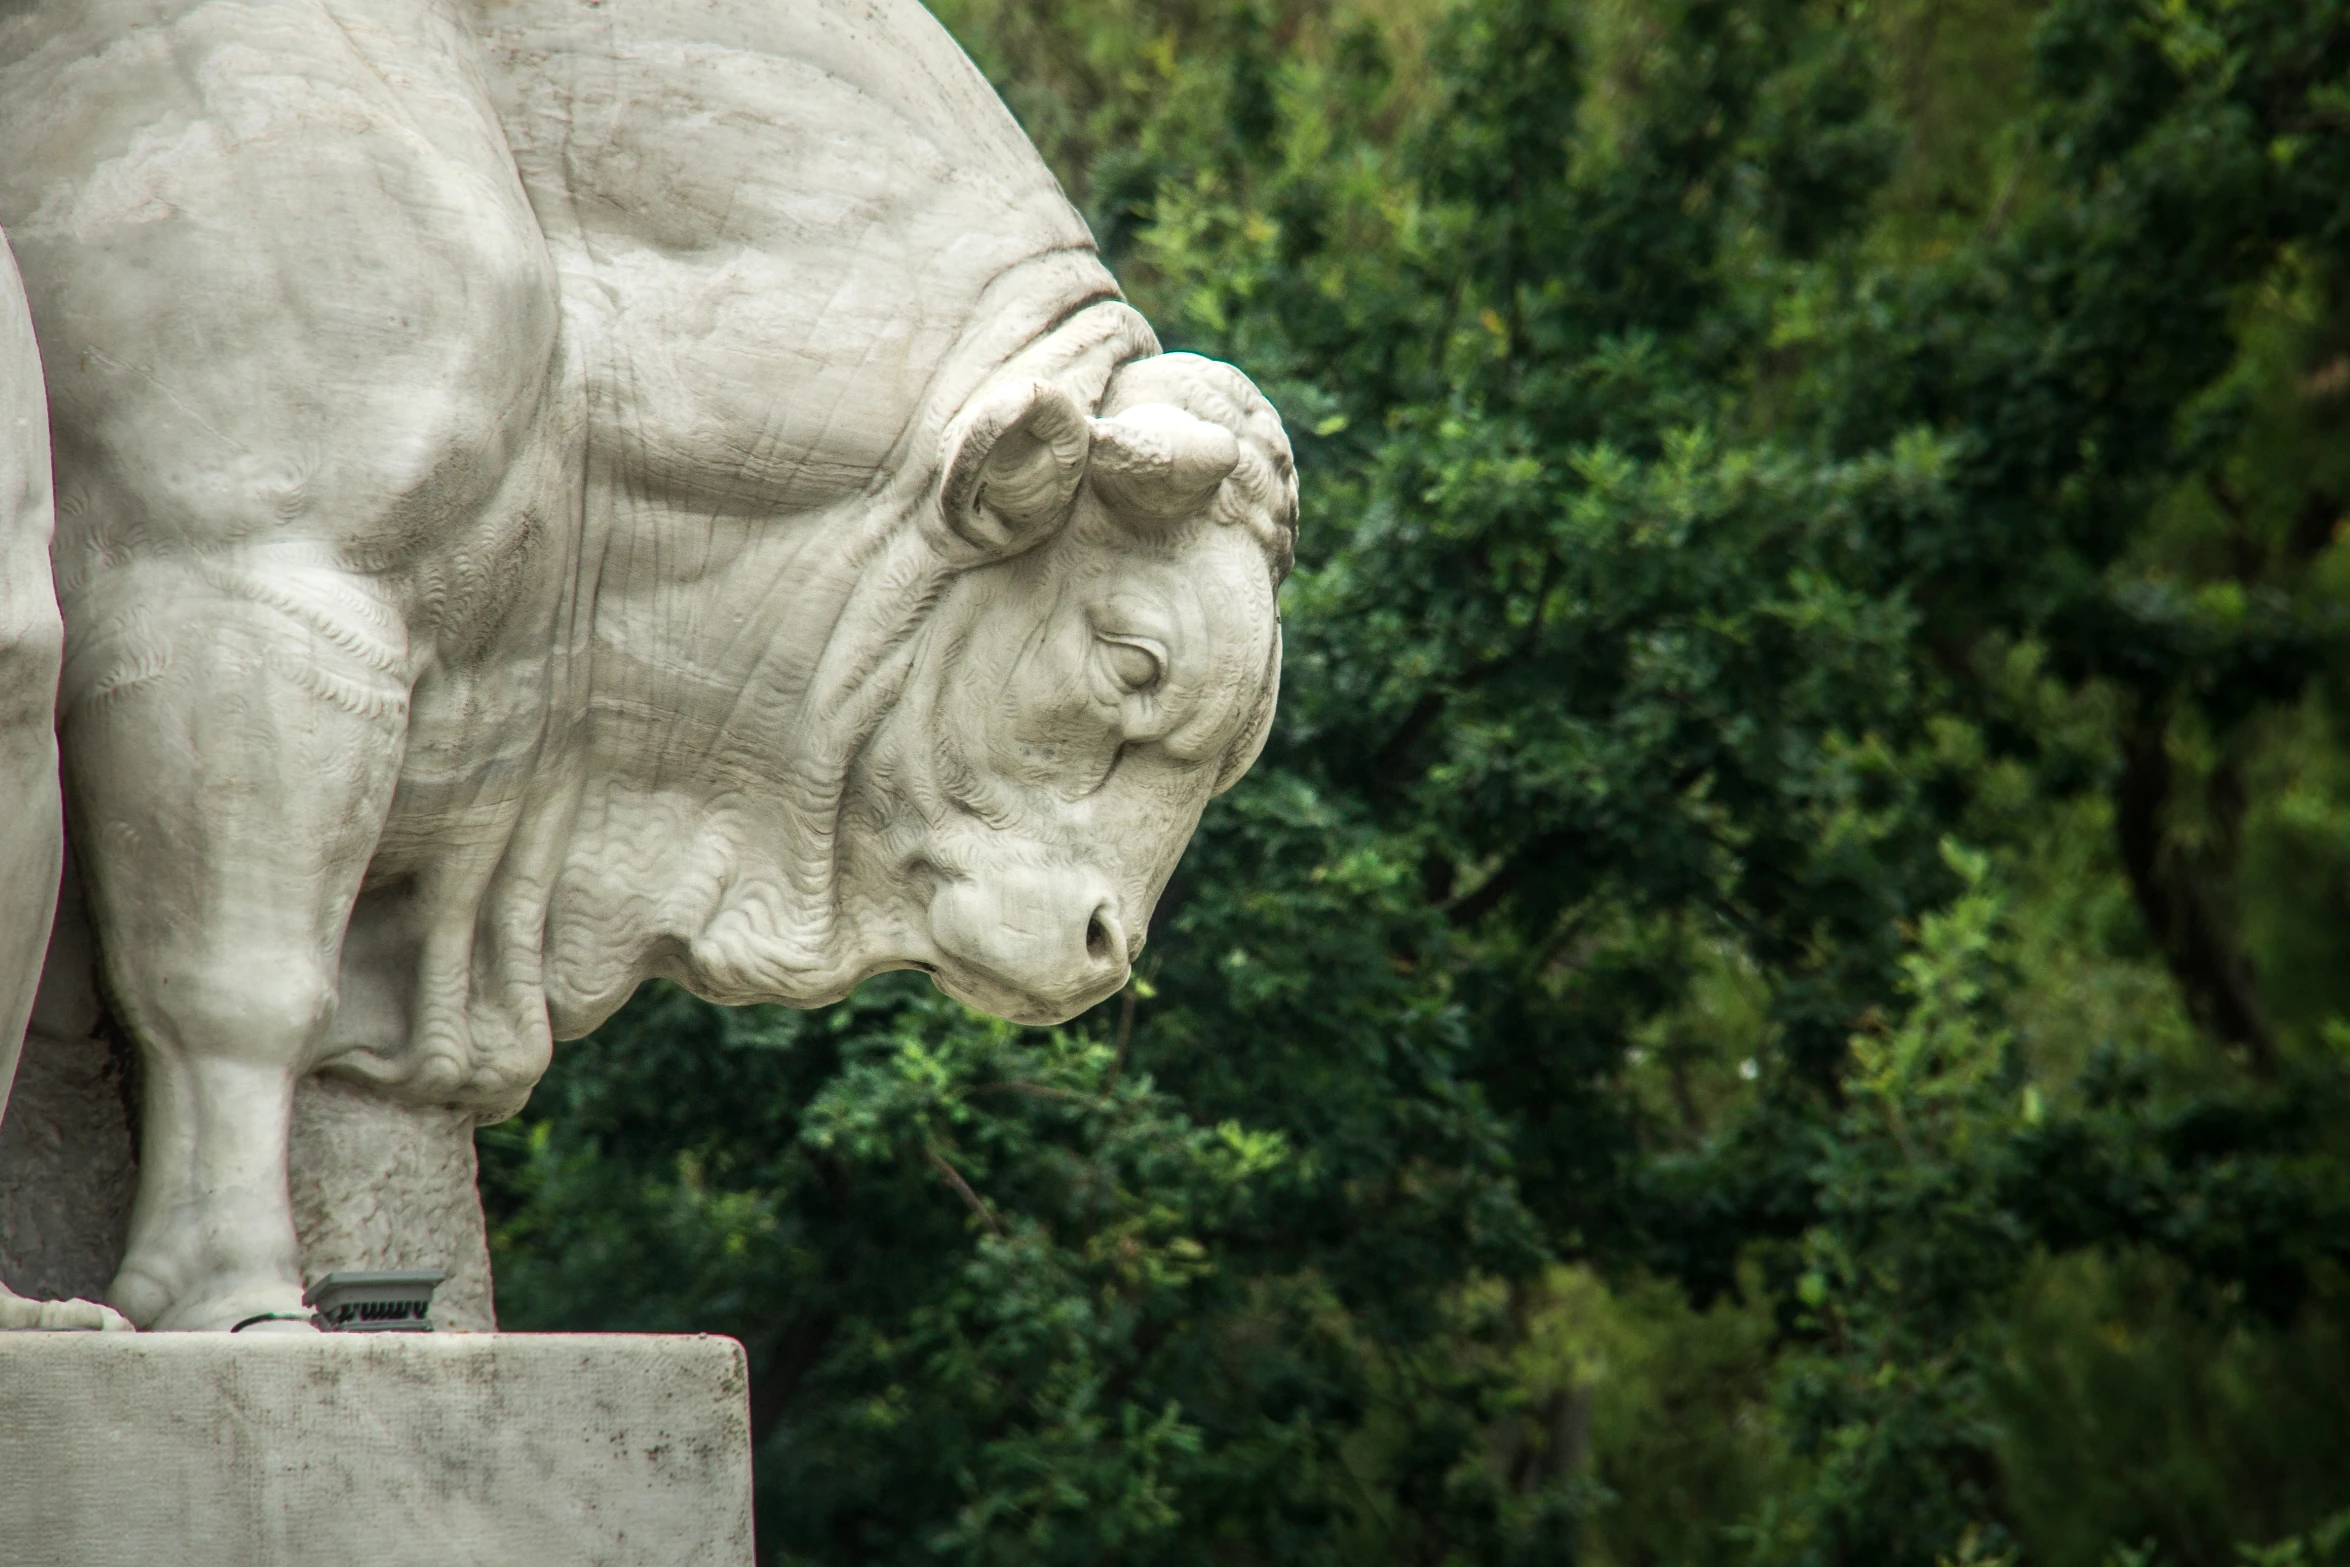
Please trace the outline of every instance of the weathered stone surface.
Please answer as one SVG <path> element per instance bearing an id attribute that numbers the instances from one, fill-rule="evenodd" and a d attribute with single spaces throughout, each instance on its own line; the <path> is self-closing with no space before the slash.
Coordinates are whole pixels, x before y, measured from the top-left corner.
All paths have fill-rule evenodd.
<path id="1" fill-rule="evenodd" d="M 0 1334 L 0 1558 L 16 1567 L 704 1567 L 747 1567 L 751 1560 L 749 1439 L 743 1350 L 730 1338 L 617 1335 L 340 1334 L 267 1335 Z"/>
<path id="2" fill-rule="evenodd" d="M 126 1048 L 95 1037 L 59 1038 L 36 1031 L 26 1038 L 5 1120 L 0 1120 L 0 1283 L 31 1299 L 102 1298 L 122 1256 L 138 1172 L 128 1099 L 134 1062 Z"/>
<path id="3" fill-rule="evenodd" d="M 452 1107 L 406 1105 L 346 1082 L 310 1077 L 297 1086 L 291 1128 L 290 1186 L 304 1280 L 311 1284 L 338 1270 L 439 1268 L 449 1275 L 434 1295 L 433 1318 L 439 1327 L 472 1334 L 495 1329 L 490 1261 L 478 1193 L 473 1114 Z"/>

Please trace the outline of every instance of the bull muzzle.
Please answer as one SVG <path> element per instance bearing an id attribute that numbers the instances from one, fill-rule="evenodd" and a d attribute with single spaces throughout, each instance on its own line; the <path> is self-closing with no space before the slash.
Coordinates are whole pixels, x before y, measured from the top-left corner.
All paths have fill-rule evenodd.
<path id="1" fill-rule="evenodd" d="M 931 936 L 942 958 L 937 977 L 942 988 L 960 1000 L 1020 1023 L 1043 1024 L 1062 1022 L 1118 991 L 1126 983 L 1135 949 L 1114 888 L 1099 874 L 1080 870 L 1017 869 L 972 880 L 950 880 L 937 890 L 930 908 Z"/>

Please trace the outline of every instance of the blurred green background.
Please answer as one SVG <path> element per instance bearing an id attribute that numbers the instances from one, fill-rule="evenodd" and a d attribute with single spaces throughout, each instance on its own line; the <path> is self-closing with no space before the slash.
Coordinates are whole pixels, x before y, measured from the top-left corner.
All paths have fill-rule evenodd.
<path id="1" fill-rule="evenodd" d="M 1277 734 L 1252 776 L 1209 812 L 1126 993 L 1062 1030 L 997 1025 L 893 974 L 827 1012 L 722 1011 L 658 985 L 557 1062 L 523 1117 L 481 1134 L 503 1317 L 510 1326 L 726 1331 L 751 1350 L 763 1564 L 1062 1564 L 2094 1567 L 2350 1561 L 2350 221 L 2350 7 L 2341 0 L 952 0 L 937 9 L 1020 116 L 1166 343 L 1239 362 L 1286 414 L 1305 501 Z"/>

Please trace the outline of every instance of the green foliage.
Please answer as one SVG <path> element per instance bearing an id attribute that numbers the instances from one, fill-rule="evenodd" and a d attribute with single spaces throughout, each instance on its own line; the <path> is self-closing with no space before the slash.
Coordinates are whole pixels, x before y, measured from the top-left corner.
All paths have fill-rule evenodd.
<path id="1" fill-rule="evenodd" d="M 2284 1332 L 2266 1332 L 2182 1300 L 2181 1270 L 2138 1255 L 2115 1262 L 2076 1256 L 2035 1268 L 2009 1332 L 2010 1349 L 1994 1381 L 2007 1500 L 2044 1561 L 2102 1567 L 2110 1542 L 2164 1543 L 2163 1559 L 2229 1561 L 2236 1541 L 2272 1541 L 2305 1527 L 2340 1500 L 2340 1454 L 2350 1450 L 2350 1413 L 2340 1399 L 2350 1347 L 2341 1277 L 2325 1279 L 2315 1306 Z"/>
<path id="2" fill-rule="evenodd" d="M 1783 1389 L 1797 1457 L 1811 1460 L 1809 1484 L 1770 1497 L 1754 1526 L 1761 1559 L 1792 1562 L 1897 1561 L 1917 1555 L 1919 1541 L 1963 1558 L 2007 1545 L 1994 1505 L 1996 1474 L 1983 1415 L 1986 1347 L 1979 1342 L 2029 1243 L 1986 1145 L 2010 1129 L 2017 1091 L 2012 1034 L 1995 1010 L 2004 986 L 1998 947 L 1999 899 L 1987 888 L 1988 860 L 1952 846 L 1944 853 L 1967 884 L 1954 904 L 1923 919 L 1916 949 L 1905 958 L 1901 1015 L 1853 1037 L 1842 1112 L 1823 1141 L 1815 1170 L 1818 1217 L 1794 1249 L 1798 1342 L 1782 1359 Z M 2027 1124 L 2046 1112 L 2027 1102 Z"/>
<path id="3" fill-rule="evenodd" d="M 791 1559 L 917 1560 L 941 1550 L 970 1561 L 1092 1562 L 1167 1534 L 1183 1486 L 1210 1483 L 1224 1452 L 1202 1457 L 1201 1404 L 1186 1397 L 1199 1359 L 1225 1347 L 1197 1342 L 1197 1319 L 1234 1289 L 1198 1237 L 1221 1227 L 1290 1161 L 1278 1134 L 1187 1120 L 1103 1039 L 1012 1029 L 903 983 L 870 985 L 851 1002 L 814 1016 L 761 1007 L 730 1013 L 655 986 L 574 1055 L 532 1124 L 485 1133 L 494 1206 L 512 1215 L 495 1233 L 508 1326 L 686 1327 L 738 1335 L 754 1353 L 765 1536 Z M 1256 1466 L 1278 1465 L 1289 1434 L 1266 1421 L 1246 1431 Z M 918 1503 L 870 1487 L 877 1474 L 940 1476 Z M 1295 1375 L 1310 1376 L 1311 1344 L 1283 1338 L 1268 1346 Z M 1280 1290 L 1251 1290 L 1239 1309 L 1276 1310 L 1288 1301 Z"/>
<path id="4" fill-rule="evenodd" d="M 734 1332 L 751 1348 L 763 1550 L 775 1562 L 1852 1564 L 2216 1562 L 2319 1562 L 2344 1547 L 2350 1186 L 2350 762 L 2338 741 L 2350 480 L 2350 12 L 2333 0 L 1912 0 L 1868 9 L 1781 0 L 959 0 L 940 12 L 1006 91 L 1168 342 L 1241 362 L 1288 416 L 1306 499 L 1279 725 L 1260 765 L 1202 824 L 1127 993 L 1061 1031 L 987 1023 L 894 976 L 825 1013 L 723 1012 L 657 986 L 557 1063 L 525 1118 L 482 1139 L 507 1322 Z"/>

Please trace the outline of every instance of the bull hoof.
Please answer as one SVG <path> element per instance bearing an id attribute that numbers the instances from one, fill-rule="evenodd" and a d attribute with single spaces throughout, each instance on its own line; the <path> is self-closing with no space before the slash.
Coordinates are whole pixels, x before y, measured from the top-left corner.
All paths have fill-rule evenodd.
<path id="1" fill-rule="evenodd" d="M 315 1332 L 311 1308 L 304 1303 L 299 1283 L 275 1281 L 222 1281 L 221 1287 L 206 1289 L 201 1286 L 173 1295 L 149 1275 L 126 1268 L 109 1289 L 109 1299 L 134 1321 L 151 1331 Z"/>
<path id="2" fill-rule="evenodd" d="M 121 1313 L 104 1304 L 83 1299 L 34 1300 L 21 1297 L 0 1284 L 0 1331 L 73 1331 L 134 1332 L 133 1324 Z"/>

